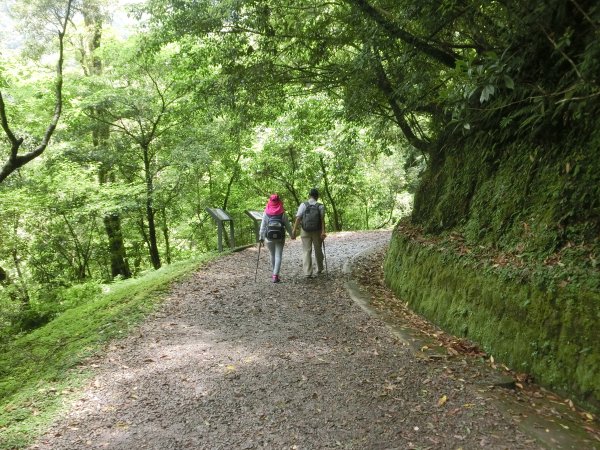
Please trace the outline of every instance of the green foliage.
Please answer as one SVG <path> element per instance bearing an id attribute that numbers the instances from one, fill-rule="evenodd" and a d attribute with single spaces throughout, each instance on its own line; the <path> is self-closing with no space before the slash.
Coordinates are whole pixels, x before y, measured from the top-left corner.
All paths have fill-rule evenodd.
<path id="1" fill-rule="evenodd" d="M 504 147 L 499 155 L 492 148 L 488 157 L 482 158 L 471 150 L 485 145 L 472 139 L 466 140 L 464 148 L 456 147 L 454 153 L 426 171 L 416 196 L 414 222 L 422 225 L 429 231 L 439 232 L 453 229 L 463 234 L 470 244 L 491 247 L 501 251 L 515 252 L 526 260 L 578 265 L 584 268 L 594 268 L 596 257 L 600 252 L 598 233 L 600 229 L 598 161 L 591 149 L 596 148 L 599 139 L 598 133 L 584 134 L 573 129 L 566 141 L 548 142 L 534 149 L 528 144 L 518 141 Z"/>
<path id="2" fill-rule="evenodd" d="M 268 192 L 279 192 L 289 210 L 294 211 L 306 197 L 310 186 L 321 187 L 322 199 L 328 206 L 329 229 L 336 229 L 336 224 L 343 229 L 361 229 L 386 226 L 399 216 L 397 197 L 407 188 L 405 183 L 410 177 L 404 169 L 400 149 L 392 145 L 385 147 L 393 156 L 382 155 L 381 143 L 371 135 L 371 128 L 346 123 L 339 114 L 340 104 L 322 95 L 290 102 L 290 113 L 281 116 L 269 127 L 260 129 L 260 140 L 253 148 L 248 161 L 248 175 L 255 191 L 263 193 L 259 203 L 261 210 Z M 333 214 L 334 203 L 336 207 L 337 219 Z M 404 215 L 411 211 L 404 210 Z"/>
<path id="3" fill-rule="evenodd" d="M 599 93 L 596 77 L 589 70 L 598 68 L 599 43 L 596 37 L 599 21 L 598 10 L 585 2 L 581 4 L 552 1 L 534 5 L 526 3 L 512 5 L 502 13 L 508 22 L 499 22 L 488 34 L 492 34 L 497 41 L 494 51 L 468 52 L 465 58 L 457 63 L 452 81 L 444 95 L 455 121 L 470 130 L 495 130 L 493 138 L 487 137 L 486 143 L 511 141 L 516 137 L 527 139 L 547 132 L 554 133 L 557 127 L 568 127 L 576 125 L 575 121 L 585 121 L 585 127 L 594 126 L 588 120 L 596 115 L 598 102 L 593 100 Z"/>
<path id="4" fill-rule="evenodd" d="M 328 210 L 328 229 L 357 229 L 389 226 L 412 210 L 411 193 L 416 193 L 412 220 L 430 232 L 459 234 L 467 246 L 510 256 L 526 265 L 506 268 L 499 275 L 488 267 L 478 276 L 464 275 L 474 296 L 487 281 L 500 290 L 507 283 L 531 283 L 543 293 L 580 288 L 590 293 L 597 289 L 600 222 L 598 103 L 600 63 L 599 8 L 589 1 L 501 2 L 416 0 L 320 2 L 315 0 L 243 0 L 207 1 L 151 0 L 136 10 L 148 27 L 123 40 L 107 32 L 107 1 L 76 2 L 85 24 L 75 15 L 66 41 L 65 114 L 52 142 L 53 150 L 0 185 L 0 265 L 7 275 L 0 287 L 0 341 L 9 341 L 15 333 L 42 327 L 14 343 L 47 339 L 41 332 L 76 311 L 102 304 L 109 312 L 114 308 L 95 296 L 100 281 L 111 280 L 115 253 L 136 277 L 151 267 L 201 254 L 216 247 L 215 225 L 205 212 L 206 207 L 224 207 L 235 219 L 237 245 L 253 242 L 252 225 L 243 210 L 262 210 L 269 193 L 279 192 L 292 212 L 314 185 L 320 188 Z M 28 62 L 2 54 L 0 81 L 11 124 L 25 140 L 23 150 L 34 149 L 52 113 L 52 79 L 42 61 Z M 65 2 L 17 1 L 16 9 L 34 36 L 27 35 L 28 57 L 40 57 L 52 43 Z M 546 312 L 549 293 L 526 299 L 518 287 L 515 295 L 527 305 Z M 469 319 L 469 304 L 449 306 L 449 317 Z M 553 341 L 539 338 L 533 352 L 547 355 Z M 564 303 L 565 315 L 575 312 L 570 296 Z M 585 370 L 579 386 L 589 385 Z M 3 161 L 8 154 L 3 142 L 0 153 Z M 565 322 L 588 327 L 565 316 Z M 415 275 L 406 287 L 421 281 Z"/>
<path id="5" fill-rule="evenodd" d="M 24 150 L 32 150 L 39 142 L 40 138 L 52 115 L 54 104 L 53 79 L 56 75 L 53 68 L 40 68 L 38 64 L 22 58 L 15 57 L 11 58 L 7 55 L 0 54 L 0 67 L 2 71 L 0 78 L 0 84 L 6 106 L 9 123 L 18 137 L 24 137 Z M 3 131 L 0 149 L 0 155 L 4 155 L 9 147 Z"/>

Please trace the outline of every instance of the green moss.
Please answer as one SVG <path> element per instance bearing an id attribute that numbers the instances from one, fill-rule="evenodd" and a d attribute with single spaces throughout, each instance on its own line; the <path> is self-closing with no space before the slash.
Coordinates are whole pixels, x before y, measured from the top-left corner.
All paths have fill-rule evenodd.
<path id="1" fill-rule="evenodd" d="M 535 279 L 517 280 L 498 269 L 487 268 L 477 261 L 431 244 L 425 246 L 395 231 L 385 265 L 386 281 L 402 300 L 408 301 L 412 308 L 452 333 L 466 337 L 478 343 L 490 354 L 515 370 L 529 372 L 541 384 L 570 395 L 598 412 L 600 404 L 600 349 L 597 344 L 598 332 L 600 328 L 600 293 L 596 291 L 583 291 L 575 285 L 557 289 L 548 289 L 535 283 Z"/>
<path id="2" fill-rule="evenodd" d="M 455 144 L 446 141 L 445 149 L 429 166 L 415 195 L 413 223 L 432 233 L 455 230 L 461 232 L 470 244 L 491 246 L 506 251 L 517 249 L 528 257 L 542 259 L 566 246 L 581 245 L 586 247 L 588 255 L 600 255 L 600 160 L 597 156 L 597 150 L 600 145 L 600 129 L 582 132 L 566 129 L 563 141 L 537 143 L 521 140 L 492 149 L 486 148 L 482 142 L 472 137 Z M 581 255 L 578 264 L 589 264 L 586 254 Z"/>

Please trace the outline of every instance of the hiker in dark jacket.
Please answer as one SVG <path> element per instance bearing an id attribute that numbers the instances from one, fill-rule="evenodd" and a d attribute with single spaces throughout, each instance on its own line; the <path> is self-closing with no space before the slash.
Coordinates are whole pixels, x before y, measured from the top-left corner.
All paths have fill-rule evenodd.
<path id="1" fill-rule="evenodd" d="M 316 275 L 322 274 L 324 257 L 323 252 L 323 241 L 326 237 L 325 222 L 325 208 L 323 204 L 318 203 L 319 193 L 315 187 L 310 190 L 308 201 L 304 202 L 299 206 L 292 231 L 292 237 L 296 237 L 296 231 L 299 225 L 302 227 L 301 233 L 301 237 L 303 249 L 303 271 L 306 278 L 310 278 L 314 275 L 312 259 L 312 249 L 314 248 L 316 263 Z"/>
<path id="2" fill-rule="evenodd" d="M 279 275 L 282 259 L 283 250 L 285 242 L 285 232 L 287 231 L 292 239 L 296 239 L 291 230 L 291 225 L 284 208 L 283 203 L 277 193 L 270 196 L 265 209 L 259 233 L 259 239 L 261 243 L 266 241 L 266 246 L 270 253 L 271 258 L 272 274 L 272 280 L 275 284 L 281 281 Z"/>

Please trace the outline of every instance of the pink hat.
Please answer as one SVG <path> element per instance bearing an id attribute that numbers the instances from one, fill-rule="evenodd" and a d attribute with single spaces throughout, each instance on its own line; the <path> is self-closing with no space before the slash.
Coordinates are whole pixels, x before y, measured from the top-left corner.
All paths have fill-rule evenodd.
<path id="1" fill-rule="evenodd" d="M 269 215 L 276 215 L 283 214 L 285 211 L 282 202 L 277 193 L 270 196 L 265 209 L 265 213 Z"/>

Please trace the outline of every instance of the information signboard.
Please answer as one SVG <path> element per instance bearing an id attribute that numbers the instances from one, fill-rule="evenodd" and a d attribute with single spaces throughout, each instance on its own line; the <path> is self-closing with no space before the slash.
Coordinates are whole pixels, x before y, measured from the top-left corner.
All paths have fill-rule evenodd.
<path id="1" fill-rule="evenodd" d="M 255 238 L 257 242 L 259 240 L 259 236 L 260 224 L 262 221 L 263 216 L 263 212 L 261 211 L 246 210 L 245 212 L 253 221 L 254 224 Z"/>
<path id="2" fill-rule="evenodd" d="M 220 253 L 223 249 L 222 240 L 223 242 L 223 230 L 225 222 L 229 222 L 230 230 L 229 243 L 231 249 L 235 248 L 234 229 L 234 225 L 232 217 L 228 213 L 222 209 L 218 208 L 211 208 L 207 207 L 205 209 L 213 218 L 217 224 L 218 238 L 218 250 Z"/>
<path id="3" fill-rule="evenodd" d="M 207 212 L 216 220 L 224 221 L 228 221 L 233 220 L 223 209 L 217 208 L 206 208 Z"/>

